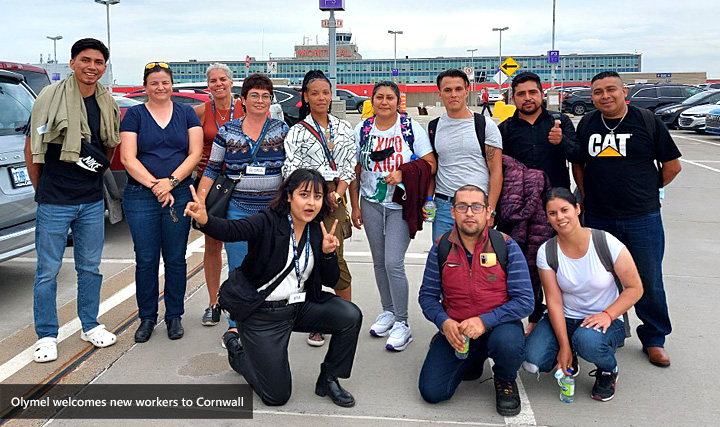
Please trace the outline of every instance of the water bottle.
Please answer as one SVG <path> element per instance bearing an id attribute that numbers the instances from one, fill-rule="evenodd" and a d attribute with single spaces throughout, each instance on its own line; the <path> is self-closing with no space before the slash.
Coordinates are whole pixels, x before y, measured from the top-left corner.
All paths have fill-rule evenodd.
<path id="1" fill-rule="evenodd" d="M 562 402 L 567 403 L 571 403 L 574 401 L 575 387 L 575 380 L 570 376 L 565 375 L 562 369 L 558 369 L 554 375 L 560 387 L 560 392 L 559 397 Z M 572 373 L 572 369 L 568 370 Z"/>
<path id="2" fill-rule="evenodd" d="M 455 350 L 455 354 L 458 359 L 462 359 L 463 360 L 467 358 L 468 357 L 470 342 L 469 338 L 466 335 L 462 334 L 462 336 L 465 341 L 464 347 L 462 351 Z"/>
<path id="3" fill-rule="evenodd" d="M 433 222 L 435 218 L 436 212 L 436 205 L 434 201 L 432 196 L 427 197 L 427 201 L 424 206 L 427 217 L 426 222 Z"/>

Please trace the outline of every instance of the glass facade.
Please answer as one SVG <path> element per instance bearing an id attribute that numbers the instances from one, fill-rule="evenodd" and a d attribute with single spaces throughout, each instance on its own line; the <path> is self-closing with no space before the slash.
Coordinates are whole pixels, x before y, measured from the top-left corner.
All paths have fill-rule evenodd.
<path id="1" fill-rule="evenodd" d="M 439 57 L 437 58 L 423 58 L 397 59 L 397 66 L 399 74 L 395 81 L 401 84 L 434 84 L 437 74 L 446 69 L 475 66 L 475 83 L 490 82 L 498 67 L 498 57 L 457 57 L 451 58 Z M 594 75 L 602 71 L 641 72 L 641 54 L 603 54 L 587 55 L 573 54 L 561 56 L 556 72 L 556 82 L 589 82 Z M 368 85 L 392 78 L 391 72 L 394 67 L 394 59 L 364 59 L 352 61 L 338 61 L 338 85 Z M 277 73 L 270 75 L 274 78 L 286 78 L 292 84 L 301 84 L 304 74 L 312 69 L 328 70 L 328 61 L 310 61 L 287 59 L 273 59 L 277 64 Z M 177 83 L 205 81 L 205 70 L 210 63 L 206 61 L 170 62 Z M 531 71 L 537 73 L 544 82 L 550 82 L 552 69 L 545 56 L 513 56 L 520 65 L 520 71 Z M 247 71 L 244 60 L 225 62 L 239 79 L 250 73 L 267 73 L 267 61 L 251 61 Z"/>

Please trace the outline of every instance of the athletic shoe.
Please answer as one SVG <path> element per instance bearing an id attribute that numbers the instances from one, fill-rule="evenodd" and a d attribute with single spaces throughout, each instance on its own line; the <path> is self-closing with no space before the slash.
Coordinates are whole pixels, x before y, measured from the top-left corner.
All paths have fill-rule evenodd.
<path id="1" fill-rule="evenodd" d="M 573 370 L 571 377 L 576 378 L 579 374 L 580 373 L 579 362 L 578 357 L 576 352 L 571 353 L 573 357 L 572 359 L 572 363 L 571 367 Z"/>
<path id="2" fill-rule="evenodd" d="M 383 337 L 387 335 L 393 327 L 395 323 L 395 317 L 393 313 L 389 311 L 385 311 L 377 316 L 376 321 L 370 328 L 370 334 L 374 336 Z"/>
<path id="3" fill-rule="evenodd" d="M 405 349 L 409 343 L 413 341 L 413 338 L 409 326 L 404 322 L 395 322 L 389 334 L 389 336 L 386 342 L 386 347 L 388 350 L 401 351 Z"/>
<path id="4" fill-rule="evenodd" d="M 519 414 L 521 410 L 521 403 L 519 394 L 517 389 L 517 385 L 515 381 L 506 382 L 495 379 L 494 381 L 496 392 L 496 409 L 499 414 L 503 416 L 514 416 Z"/>
<path id="5" fill-rule="evenodd" d="M 599 369 L 595 369 L 588 373 L 591 376 L 595 376 L 595 383 L 592 389 L 592 398 L 599 401 L 609 401 L 614 397 L 618 374 L 617 369 L 613 372 L 603 371 Z"/>
<path id="6" fill-rule="evenodd" d="M 205 311 L 201 321 L 202 325 L 207 326 L 214 326 L 218 324 L 220 320 L 220 308 L 209 306 L 211 307 L 207 307 Z"/>
<path id="7" fill-rule="evenodd" d="M 307 341 L 310 346 L 318 347 L 323 346 L 325 342 L 324 335 L 324 334 L 318 332 L 316 333 L 310 333 L 308 337 Z"/>

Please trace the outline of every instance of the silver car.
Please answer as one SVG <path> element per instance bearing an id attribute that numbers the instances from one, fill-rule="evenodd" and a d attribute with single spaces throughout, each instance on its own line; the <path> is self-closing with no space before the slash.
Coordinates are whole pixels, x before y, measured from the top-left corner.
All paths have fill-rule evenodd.
<path id="1" fill-rule="evenodd" d="M 28 122 L 34 101 L 33 93 L 25 83 L 22 75 L 0 69 L 0 262 L 19 256 L 35 249 L 35 232 L 36 206 L 33 187 L 24 161 L 25 129 Z"/>

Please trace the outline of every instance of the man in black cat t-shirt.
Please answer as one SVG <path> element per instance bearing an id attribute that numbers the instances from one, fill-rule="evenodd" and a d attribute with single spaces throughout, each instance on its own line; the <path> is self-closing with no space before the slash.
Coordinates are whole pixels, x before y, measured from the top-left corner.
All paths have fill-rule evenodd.
<path id="1" fill-rule="evenodd" d="M 577 168 L 575 172 L 580 172 L 578 182 L 585 208 L 585 225 L 610 232 L 625 244 L 634 259 L 643 282 L 644 294 L 634 308 L 642 323 L 636 330 L 651 364 L 667 368 L 671 361 L 664 348 L 665 338 L 672 331 L 662 277 L 662 264 L 665 242 L 660 210 L 659 189 L 669 184 L 681 170 L 679 151 L 666 127 L 650 111 L 626 105 L 627 90 L 617 72 L 601 72 L 592 79 L 592 99 L 598 111 L 584 116 L 578 126 L 578 139 L 583 149 L 584 165 Z"/>

